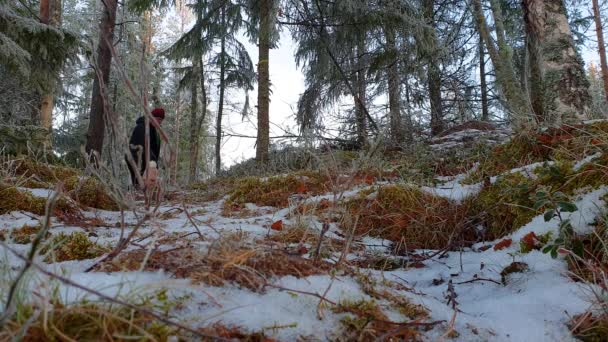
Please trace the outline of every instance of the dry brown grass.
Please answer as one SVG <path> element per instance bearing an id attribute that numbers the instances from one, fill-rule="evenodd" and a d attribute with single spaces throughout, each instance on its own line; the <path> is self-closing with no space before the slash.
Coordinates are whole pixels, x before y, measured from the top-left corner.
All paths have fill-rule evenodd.
<path id="1" fill-rule="evenodd" d="M 305 195 L 318 195 L 328 192 L 332 187 L 332 179 L 328 176 L 319 172 L 307 171 L 303 171 L 285 176 L 276 176 L 263 179 L 256 177 L 249 177 L 236 181 L 234 187 L 230 192 L 230 198 L 226 201 L 226 205 L 253 203 L 259 206 L 286 207 L 289 203 L 289 197 L 296 194 Z"/>
<path id="2" fill-rule="evenodd" d="M 268 278 L 286 276 L 305 277 L 316 274 L 326 273 L 332 266 L 322 262 L 316 265 L 310 260 L 278 250 L 271 250 L 264 246 L 255 248 L 246 246 L 240 243 L 232 243 L 225 239 L 214 244 L 207 254 L 189 247 L 163 251 L 155 251 L 151 253 L 143 270 L 149 271 L 164 270 L 179 278 L 189 278 L 196 282 L 220 287 L 230 281 L 246 288 L 256 291 L 262 290 Z M 147 254 L 147 250 L 137 250 L 123 253 L 113 260 L 102 265 L 100 270 L 111 272 L 126 270 L 139 270 Z"/>
<path id="3" fill-rule="evenodd" d="M 586 342 L 600 342 L 608 340 L 608 314 L 603 314 L 597 315 L 587 311 L 586 313 L 574 316 L 568 323 L 568 326 L 572 332 L 573 335 L 579 340 Z"/>
<path id="4" fill-rule="evenodd" d="M 468 225 L 467 214 L 469 208 L 465 205 L 457 204 L 441 197 L 434 196 L 416 188 L 408 186 L 391 185 L 380 187 L 375 195 L 349 200 L 346 204 L 354 220 L 342 223 L 342 229 L 348 231 L 350 227 L 356 224 L 355 231 L 356 235 L 367 235 L 379 237 L 393 241 L 398 244 L 403 244 L 403 248 L 412 249 L 426 248 L 433 249 L 442 249 L 452 242 L 469 243 L 475 241 L 476 237 Z"/>
<path id="5" fill-rule="evenodd" d="M 24 226 L 9 231 L 7 230 L 0 230 L 0 240 L 5 241 L 6 237 L 9 236 L 13 243 L 20 244 L 27 244 L 33 241 L 33 239 L 39 232 L 41 228 L 40 226 L 32 226 L 24 225 Z M 47 232 L 45 238 L 50 237 L 50 233 Z"/>

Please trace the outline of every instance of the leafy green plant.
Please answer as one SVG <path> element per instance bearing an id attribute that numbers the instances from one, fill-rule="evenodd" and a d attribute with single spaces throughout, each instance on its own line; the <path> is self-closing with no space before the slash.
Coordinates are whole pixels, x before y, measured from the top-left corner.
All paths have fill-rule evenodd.
<path id="1" fill-rule="evenodd" d="M 561 192 L 550 193 L 543 191 L 538 191 L 535 195 L 535 202 L 534 209 L 538 210 L 545 209 L 544 216 L 545 223 L 555 218 L 559 219 L 559 233 L 557 238 L 551 243 L 546 245 L 543 249 L 543 253 L 550 253 L 552 258 L 556 258 L 558 254 L 559 249 L 562 248 L 573 251 L 577 255 L 582 256 L 584 247 L 581 241 L 573 238 L 575 234 L 571 223 L 570 219 L 564 217 L 563 213 L 572 213 L 578 210 L 577 206 L 569 200 L 568 196 Z"/>

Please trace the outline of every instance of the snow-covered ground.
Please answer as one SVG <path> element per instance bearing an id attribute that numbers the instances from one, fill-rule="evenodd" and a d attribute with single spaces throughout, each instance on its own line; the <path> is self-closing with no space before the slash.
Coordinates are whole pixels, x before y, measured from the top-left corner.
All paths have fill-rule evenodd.
<path id="1" fill-rule="evenodd" d="M 499 241 L 481 243 L 460 251 L 442 253 L 423 261 L 423 267 L 385 271 L 362 269 L 358 272 L 370 275 L 378 286 L 394 294 L 424 306 L 430 313 L 429 321 L 446 321 L 421 334 L 425 340 L 434 341 L 443 337 L 448 331 L 448 325 L 455 315 L 454 328 L 458 332 L 457 341 L 565 341 L 573 339 L 565 324 L 571 317 L 587 310 L 590 304 L 587 288 L 568 277 L 565 260 L 535 251 L 525 254 L 519 252 L 519 241 L 526 233 L 533 232 L 539 235 L 552 230 L 556 236 L 559 222 L 555 218 L 546 223 L 541 215 L 508 236 L 514 243 L 503 250 L 485 249 L 481 246 L 494 245 Z M 333 312 L 326 307 L 319 316 L 319 297 L 301 292 L 316 293 L 336 303 L 344 301 L 372 300 L 353 274 L 341 272 L 297 278 L 292 276 L 270 278 L 269 283 L 282 288 L 269 287 L 263 292 L 255 292 L 232 284 L 221 287 L 195 284 L 186 279 L 173 279 L 168 272 L 84 272 L 96 260 L 74 261 L 45 265 L 39 257 L 38 262 L 78 283 L 112 296 L 126 298 L 165 289 L 175 298 L 185 298 L 180 308 L 169 312 L 183 324 L 201 328 L 218 321 L 227 326 L 236 326 L 246 331 L 264 331 L 266 335 L 284 341 L 292 341 L 304 337 L 320 340 L 332 340 L 340 333 L 339 322 L 346 314 Z M 188 209 L 206 241 L 196 241 L 196 234 L 184 239 L 204 252 L 218 235 L 245 231 L 251 243 L 276 233 L 269 225 L 281 219 L 287 227 L 296 221 L 289 208 L 263 208 L 247 205 L 253 214 L 243 218 L 221 216 L 223 200 L 193 204 Z M 173 213 L 164 219 L 157 217 L 142 226 L 141 237 L 153 233 L 149 238 L 138 241 L 140 246 L 167 235 L 194 233 L 195 229 L 178 202 L 160 207 L 159 213 Z M 94 231 L 98 243 L 115 245 L 120 237 L 120 213 L 92 209 L 85 216 L 103 220 L 108 226 L 85 229 L 67 226 L 54 221 L 52 231 Z M 600 207 L 606 206 L 601 199 L 608 189 L 604 187 L 580 196 L 575 203 L 580 210 L 568 215 L 577 231 L 588 231 Z M 431 193 L 458 201 L 478 192 L 482 185 L 462 185 L 465 175 L 443 179 L 439 186 L 421 188 Z M 65 302 L 75 302 L 95 296 L 37 274 L 28 281 L 28 286 L 40 292 L 58 290 Z M 8 230 L 39 223 L 35 215 L 14 212 L 0 216 L 0 227 Z M 365 238 L 355 244 L 371 253 L 388 253 L 385 242 L 377 239 Z M 508 275 L 503 285 L 500 271 L 514 262 L 527 263 L 528 271 Z M 377 300 L 392 321 L 409 321 L 385 300 Z M 1 249 L 0 256 L 5 264 L 14 270 L 23 265 L 9 250 Z M 321 229 L 321 222 L 314 217 L 309 220 L 311 230 L 318 234 Z M 137 221 L 137 216 L 126 212 L 127 233 Z M 448 303 L 449 286 L 454 288 L 456 304 Z M 26 254 L 30 246 L 9 244 L 21 253 Z M 327 237 L 342 239 L 333 224 Z M 31 190 L 35 196 L 48 196 L 48 191 Z M 333 193 L 306 200 L 333 199 Z M 513 172 L 532 170 L 533 165 Z M 422 255 L 429 255 L 434 251 L 418 251 Z M 357 195 L 353 189 L 346 196 Z M 8 282 L 4 272 L 3 287 Z M 142 248 L 129 245 L 128 250 Z"/>

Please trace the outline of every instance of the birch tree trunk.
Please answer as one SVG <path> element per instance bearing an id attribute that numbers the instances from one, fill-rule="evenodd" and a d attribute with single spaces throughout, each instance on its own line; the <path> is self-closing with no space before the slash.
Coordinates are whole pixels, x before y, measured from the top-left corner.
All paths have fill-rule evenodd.
<path id="1" fill-rule="evenodd" d="M 522 4 L 528 44 L 528 51 L 531 73 L 530 86 L 532 106 L 538 122 L 547 125 L 559 125 L 563 122 L 584 117 L 590 105 L 589 83 L 585 76 L 582 59 L 577 52 L 572 34 L 569 25 L 563 0 L 523 0 Z"/>

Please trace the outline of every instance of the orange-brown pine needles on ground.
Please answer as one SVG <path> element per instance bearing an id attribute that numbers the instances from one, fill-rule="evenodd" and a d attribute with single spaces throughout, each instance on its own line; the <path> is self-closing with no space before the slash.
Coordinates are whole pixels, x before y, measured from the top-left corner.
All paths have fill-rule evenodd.
<path id="1" fill-rule="evenodd" d="M 228 282 L 232 282 L 255 291 L 262 290 L 268 279 L 275 277 L 287 276 L 304 277 L 316 274 L 323 274 L 332 268 L 330 264 L 322 262 L 315 264 L 310 260 L 278 250 L 270 250 L 266 248 L 255 248 L 222 242 L 218 242 L 208 253 L 189 248 L 178 248 L 165 251 L 154 251 L 146 258 L 148 252 L 144 250 L 128 251 L 113 260 L 102 265 L 99 270 L 111 272 L 125 270 L 138 270 L 146 260 L 143 269 L 149 271 L 164 270 L 177 278 L 189 278 L 194 281 L 214 286 L 221 286 Z"/>

